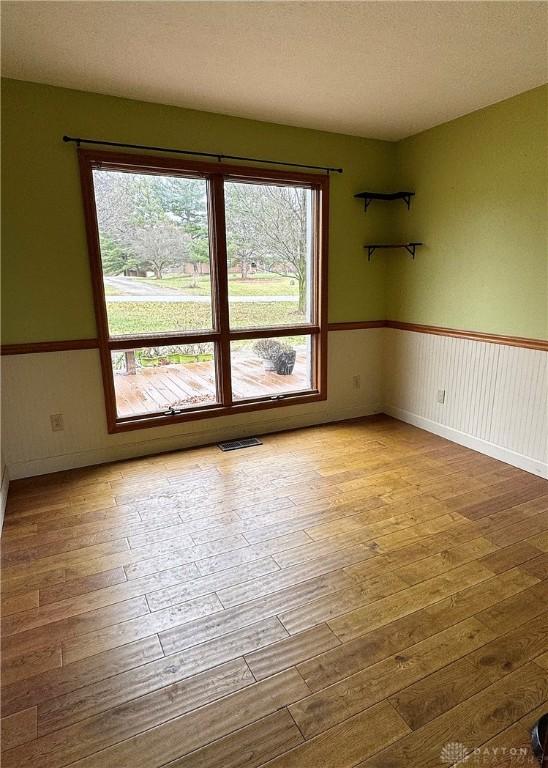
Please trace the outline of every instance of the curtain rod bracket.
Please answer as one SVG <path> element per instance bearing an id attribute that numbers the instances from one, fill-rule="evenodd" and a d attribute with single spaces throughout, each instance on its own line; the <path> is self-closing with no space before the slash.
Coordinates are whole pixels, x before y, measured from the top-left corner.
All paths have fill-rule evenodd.
<path id="1" fill-rule="evenodd" d="M 163 147 L 146 145 L 131 144 L 127 143 L 102 140 L 87 139 L 79 137 L 72 137 L 65 134 L 61 139 L 66 143 L 71 142 L 76 144 L 78 148 L 83 144 L 87 144 L 107 146 L 130 149 L 165 152 L 186 155 L 216 158 L 219 163 L 223 160 L 228 160 L 263 163 L 273 165 L 278 165 L 296 168 L 310 169 L 324 171 L 329 175 L 330 172 L 337 173 L 343 173 L 343 169 L 332 167 L 303 164 L 262 158 L 258 158 L 220 154 Z"/>

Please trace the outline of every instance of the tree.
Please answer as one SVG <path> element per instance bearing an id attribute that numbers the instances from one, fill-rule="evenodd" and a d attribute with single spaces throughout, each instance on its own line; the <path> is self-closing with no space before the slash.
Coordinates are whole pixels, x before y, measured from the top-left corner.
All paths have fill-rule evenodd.
<path id="1" fill-rule="evenodd" d="M 242 281 L 247 279 L 251 265 L 258 260 L 261 252 L 262 245 L 257 236 L 257 223 L 254 217 L 249 214 L 254 204 L 250 196 L 248 185 L 230 183 L 225 185 L 227 234 L 227 253 L 230 266 L 239 268 Z"/>
<path id="2" fill-rule="evenodd" d="M 307 296 L 309 248 L 307 234 L 307 223 L 310 194 L 306 189 L 295 187 L 262 187 L 265 203 L 261 208 L 261 216 L 259 222 L 269 254 L 267 270 L 280 273 L 279 265 L 289 266 L 289 271 L 297 277 L 299 296 L 298 307 L 300 313 L 305 313 Z"/>
<path id="3" fill-rule="evenodd" d="M 158 178 L 158 187 L 157 194 L 162 203 L 164 211 L 181 226 L 185 234 L 186 245 L 184 257 L 184 261 L 193 266 L 193 280 L 192 287 L 197 287 L 197 280 L 199 273 L 199 264 L 210 264 L 207 198 L 207 188 L 205 180 L 189 179 L 167 176 Z"/>
<path id="4" fill-rule="evenodd" d="M 156 188 L 156 195 L 161 204 L 163 211 L 169 214 L 186 228 L 192 227 L 207 231 L 207 190 L 206 181 L 199 179 L 190 179 L 168 176 L 154 177 Z"/>
<path id="5" fill-rule="evenodd" d="M 182 197 L 175 194 L 179 182 L 180 191 L 186 189 L 190 180 L 159 176 L 106 171 L 95 171 L 94 176 L 98 220 L 101 237 L 101 250 L 104 273 L 109 274 L 127 274 L 129 269 L 145 271 L 150 268 L 158 279 L 162 277 L 166 269 L 183 264 L 183 258 L 188 250 L 185 228 L 177 210 L 183 211 Z M 185 215 L 186 221 L 192 219 L 191 210 L 193 203 L 189 199 Z"/>
<path id="6" fill-rule="evenodd" d="M 118 243 L 106 234 L 100 234 L 100 246 L 103 268 L 103 272 L 107 275 L 128 275 L 130 272 L 138 270 L 140 266 L 138 257 L 130 248 Z"/>
<path id="7" fill-rule="evenodd" d="M 145 267 L 133 246 L 134 235 L 136 223 L 136 206 L 137 186 L 131 174 L 106 171 L 94 171 L 93 178 L 94 183 L 97 217 L 99 227 L 102 264 L 104 273 L 111 275 L 128 274 L 132 271 L 144 271 Z"/>
<path id="8" fill-rule="evenodd" d="M 193 281 L 191 287 L 196 288 L 199 272 L 199 265 L 204 264 L 209 264 L 210 260 L 209 245 L 209 237 L 207 232 L 196 231 L 192 234 L 187 232 L 188 242 L 187 249 L 183 260 L 193 266 Z"/>
<path id="9" fill-rule="evenodd" d="M 263 264 L 265 269 L 273 274 L 292 275 L 297 279 L 299 291 L 298 308 L 300 313 L 306 312 L 308 257 L 309 249 L 307 233 L 307 225 L 310 208 L 310 194 L 306 189 L 298 187 L 229 183 L 225 185 L 226 199 L 227 236 L 232 259 L 241 262 L 252 259 Z"/>
<path id="10" fill-rule="evenodd" d="M 209 263 L 209 242 L 207 188 L 205 180 L 162 175 L 129 173 L 96 170 L 94 176 L 104 271 L 109 274 L 119 274 L 130 269 L 151 269 L 157 278 L 162 278 L 166 271 L 184 263 L 192 264 L 195 286 L 200 264 Z M 257 262 L 269 273 L 295 277 L 299 287 L 298 309 L 300 313 L 306 312 L 309 260 L 308 222 L 311 208 L 309 191 L 301 187 L 225 182 L 227 234 L 227 252 L 230 263 L 238 266 L 242 279 L 247 279 L 252 262 Z"/>
<path id="11" fill-rule="evenodd" d="M 147 228 L 142 227 L 135 230 L 133 238 L 133 246 L 140 262 L 151 269 L 157 279 L 161 279 L 165 270 L 175 266 L 183 261 L 185 246 L 183 233 L 174 225 L 158 223 Z"/>

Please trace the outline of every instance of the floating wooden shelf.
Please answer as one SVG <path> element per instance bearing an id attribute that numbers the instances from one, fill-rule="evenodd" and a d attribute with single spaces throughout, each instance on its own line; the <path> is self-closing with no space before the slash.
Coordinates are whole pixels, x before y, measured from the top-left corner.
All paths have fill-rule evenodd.
<path id="1" fill-rule="evenodd" d="M 390 249 L 405 248 L 409 253 L 414 260 L 415 257 L 416 247 L 424 244 L 421 242 L 410 242 L 408 243 L 386 244 L 367 244 L 363 247 L 366 248 L 368 252 L 368 261 L 370 261 L 373 254 L 375 250 L 380 249 Z"/>
<path id="2" fill-rule="evenodd" d="M 388 193 L 372 192 L 364 192 L 354 195 L 355 198 L 364 199 L 365 210 L 366 212 L 372 200 L 383 200 L 388 201 L 401 199 L 407 204 L 408 210 L 410 207 L 411 198 L 416 193 L 408 191 L 399 191 L 397 192 Z"/>

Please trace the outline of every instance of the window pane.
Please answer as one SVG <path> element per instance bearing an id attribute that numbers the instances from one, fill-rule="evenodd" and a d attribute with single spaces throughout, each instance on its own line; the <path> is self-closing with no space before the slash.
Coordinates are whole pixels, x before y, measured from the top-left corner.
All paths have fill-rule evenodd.
<path id="1" fill-rule="evenodd" d="M 124 417 L 168 411 L 170 407 L 176 409 L 182 409 L 213 404 L 217 402 L 215 379 L 214 345 L 209 343 L 143 348 L 120 351 L 113 351 L 111 355 L 118 417 Z"/>
<path id="2" fill-rule="evenodd" d="M 262 397 L 268 397 L 312 389 L 312 336 L 297 336 L 252 340 L 231 341 L 232 387 L 234 400 Z"/>
<path id="3" fill-rule="evenodd" d="M 202 179 L 102 170 L 93 170 L 93 176 L 107 312 L 110 336 L 213 329 L 207 199 L 207 182 Z"/>
<path id="4" fill-rule="evenodd" d="M 228 288 L 231 328 L 266 327 L 276 325 L 295 325 L 313 321 L 312 287 L 313 283 L 312 209 L 313 193 L 304 187 L 225 182 L 226 227 L 228 268 Z"/>

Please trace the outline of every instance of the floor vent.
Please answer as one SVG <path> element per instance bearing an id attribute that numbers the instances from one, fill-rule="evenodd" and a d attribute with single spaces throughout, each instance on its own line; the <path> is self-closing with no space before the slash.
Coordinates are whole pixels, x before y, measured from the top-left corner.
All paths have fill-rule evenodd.
<path id="1" fill-rule="evenodd" d="M 256 446 L 262 445 L 262 442 L 258 438 L 254 437 L 248 438 L 241 438 L 243 439 L 225 441 L 218 443 L 218 447 L 223 451 L 230 451 Z"/>

